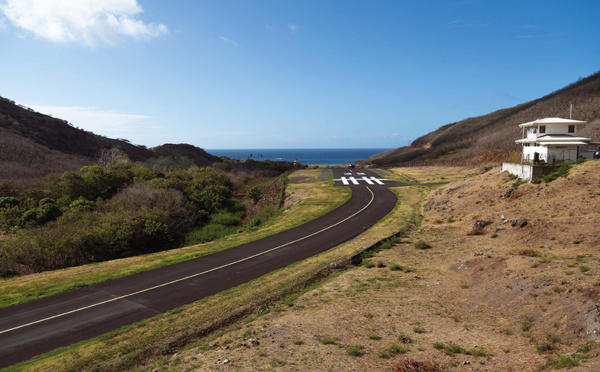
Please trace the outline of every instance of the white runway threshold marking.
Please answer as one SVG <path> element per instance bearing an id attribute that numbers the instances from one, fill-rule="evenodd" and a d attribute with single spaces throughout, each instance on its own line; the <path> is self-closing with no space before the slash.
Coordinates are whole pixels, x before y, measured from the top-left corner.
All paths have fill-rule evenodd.
<path id="1" fill-rule="evenodd" d="M 367 177 L 365 176 L 357 180 L 355 177 L 342 177 L 339 179 L 334 179 L 334 181 L 338 182 L 340 181 L 346 186 L 350 184 L 351 181 L 354 185 L 359 185 L 359 181 L 365 181 L 367 184 L 372 185 L 376 183 L 380 185 L 384 185 L 384 181 L 391 181 L 388 179 L 379 179 L 375 177 Z"/>

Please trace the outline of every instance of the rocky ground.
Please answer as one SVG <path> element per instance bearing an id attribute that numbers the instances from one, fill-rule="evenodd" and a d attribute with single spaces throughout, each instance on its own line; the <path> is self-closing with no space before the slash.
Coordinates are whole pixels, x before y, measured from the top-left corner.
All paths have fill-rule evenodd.
<path id="1" fill-rule="evenodd" d="M 600 333 L 600 251 L 600 162 L 587 162 L 573 168 L 568 176 L 549 183 L 512 185 L 516 182 L 496 168 L 479 175 L 471 169 L 449 170 L 429 168 L 422 170 L 395 169 L 396 173 L 423 182 L 453 180 L 449 184 L 427 192 L 421 208 L 424 219 L 420 227 L 391 249 L 381 251 L 359 267 L 340 270 L 326 281 L 297 297 L 273 307 L 261 309 L 258 314 L 173 356 L 166 357 L 157 368 L 169 370 L 282 371 L 433 371 L 441 370 L 476 371 L 524 371 L 570 367 L 576 371 L 600 371 L 599 347 Z M 421 364 L 420 369 L 407 369 Z"/>

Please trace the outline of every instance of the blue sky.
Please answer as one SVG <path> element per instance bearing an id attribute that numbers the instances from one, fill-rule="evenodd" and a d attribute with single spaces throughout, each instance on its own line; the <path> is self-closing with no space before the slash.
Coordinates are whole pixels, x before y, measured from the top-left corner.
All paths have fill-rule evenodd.
<path id="1" fill-rule="evenodd" d="M 0 96 L 56 117 L 66 119 L 74 125 L 96 133 L 152 147 L 165 143 L 188 143 L 204 148 L 396 148 L 443 125 L 535 99 L 600 70 L 599 1 L 498 1 L 458 0 L 454 1 L 248 0 L 170 0 L 0 0 Z"/>

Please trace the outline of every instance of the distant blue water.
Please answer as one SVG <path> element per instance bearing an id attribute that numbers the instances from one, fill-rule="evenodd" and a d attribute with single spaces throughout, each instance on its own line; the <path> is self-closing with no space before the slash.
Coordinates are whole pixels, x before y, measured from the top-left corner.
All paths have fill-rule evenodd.
<path id="1" fill-rule="evenodd" d="M 209 153 L 216 156 L 226 156 L 234 159 L 245 160 L 250 156 L 256 160 L 293 161 L 296 159 L 302 164 L 345 164 L 359 160 L 363 160 L 375 154 L 389 150 L 386 148 L 356 148 L 354 149 L 211 149 L 204 149 Z"/>

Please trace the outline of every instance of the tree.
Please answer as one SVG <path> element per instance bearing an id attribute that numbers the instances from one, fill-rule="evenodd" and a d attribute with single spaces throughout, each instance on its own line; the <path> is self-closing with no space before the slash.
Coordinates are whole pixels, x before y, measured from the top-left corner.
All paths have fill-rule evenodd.
<path id="1" fill-rule="evenodd" d="M 128 163 L 129 161 L 127 154 L 120 149 L 115 147 L 108 149 L 102 149 L 99 154 L 99 158 L 98 162 L 104 169 L 108 169 L 114 166 L 119 164 Z"/>

